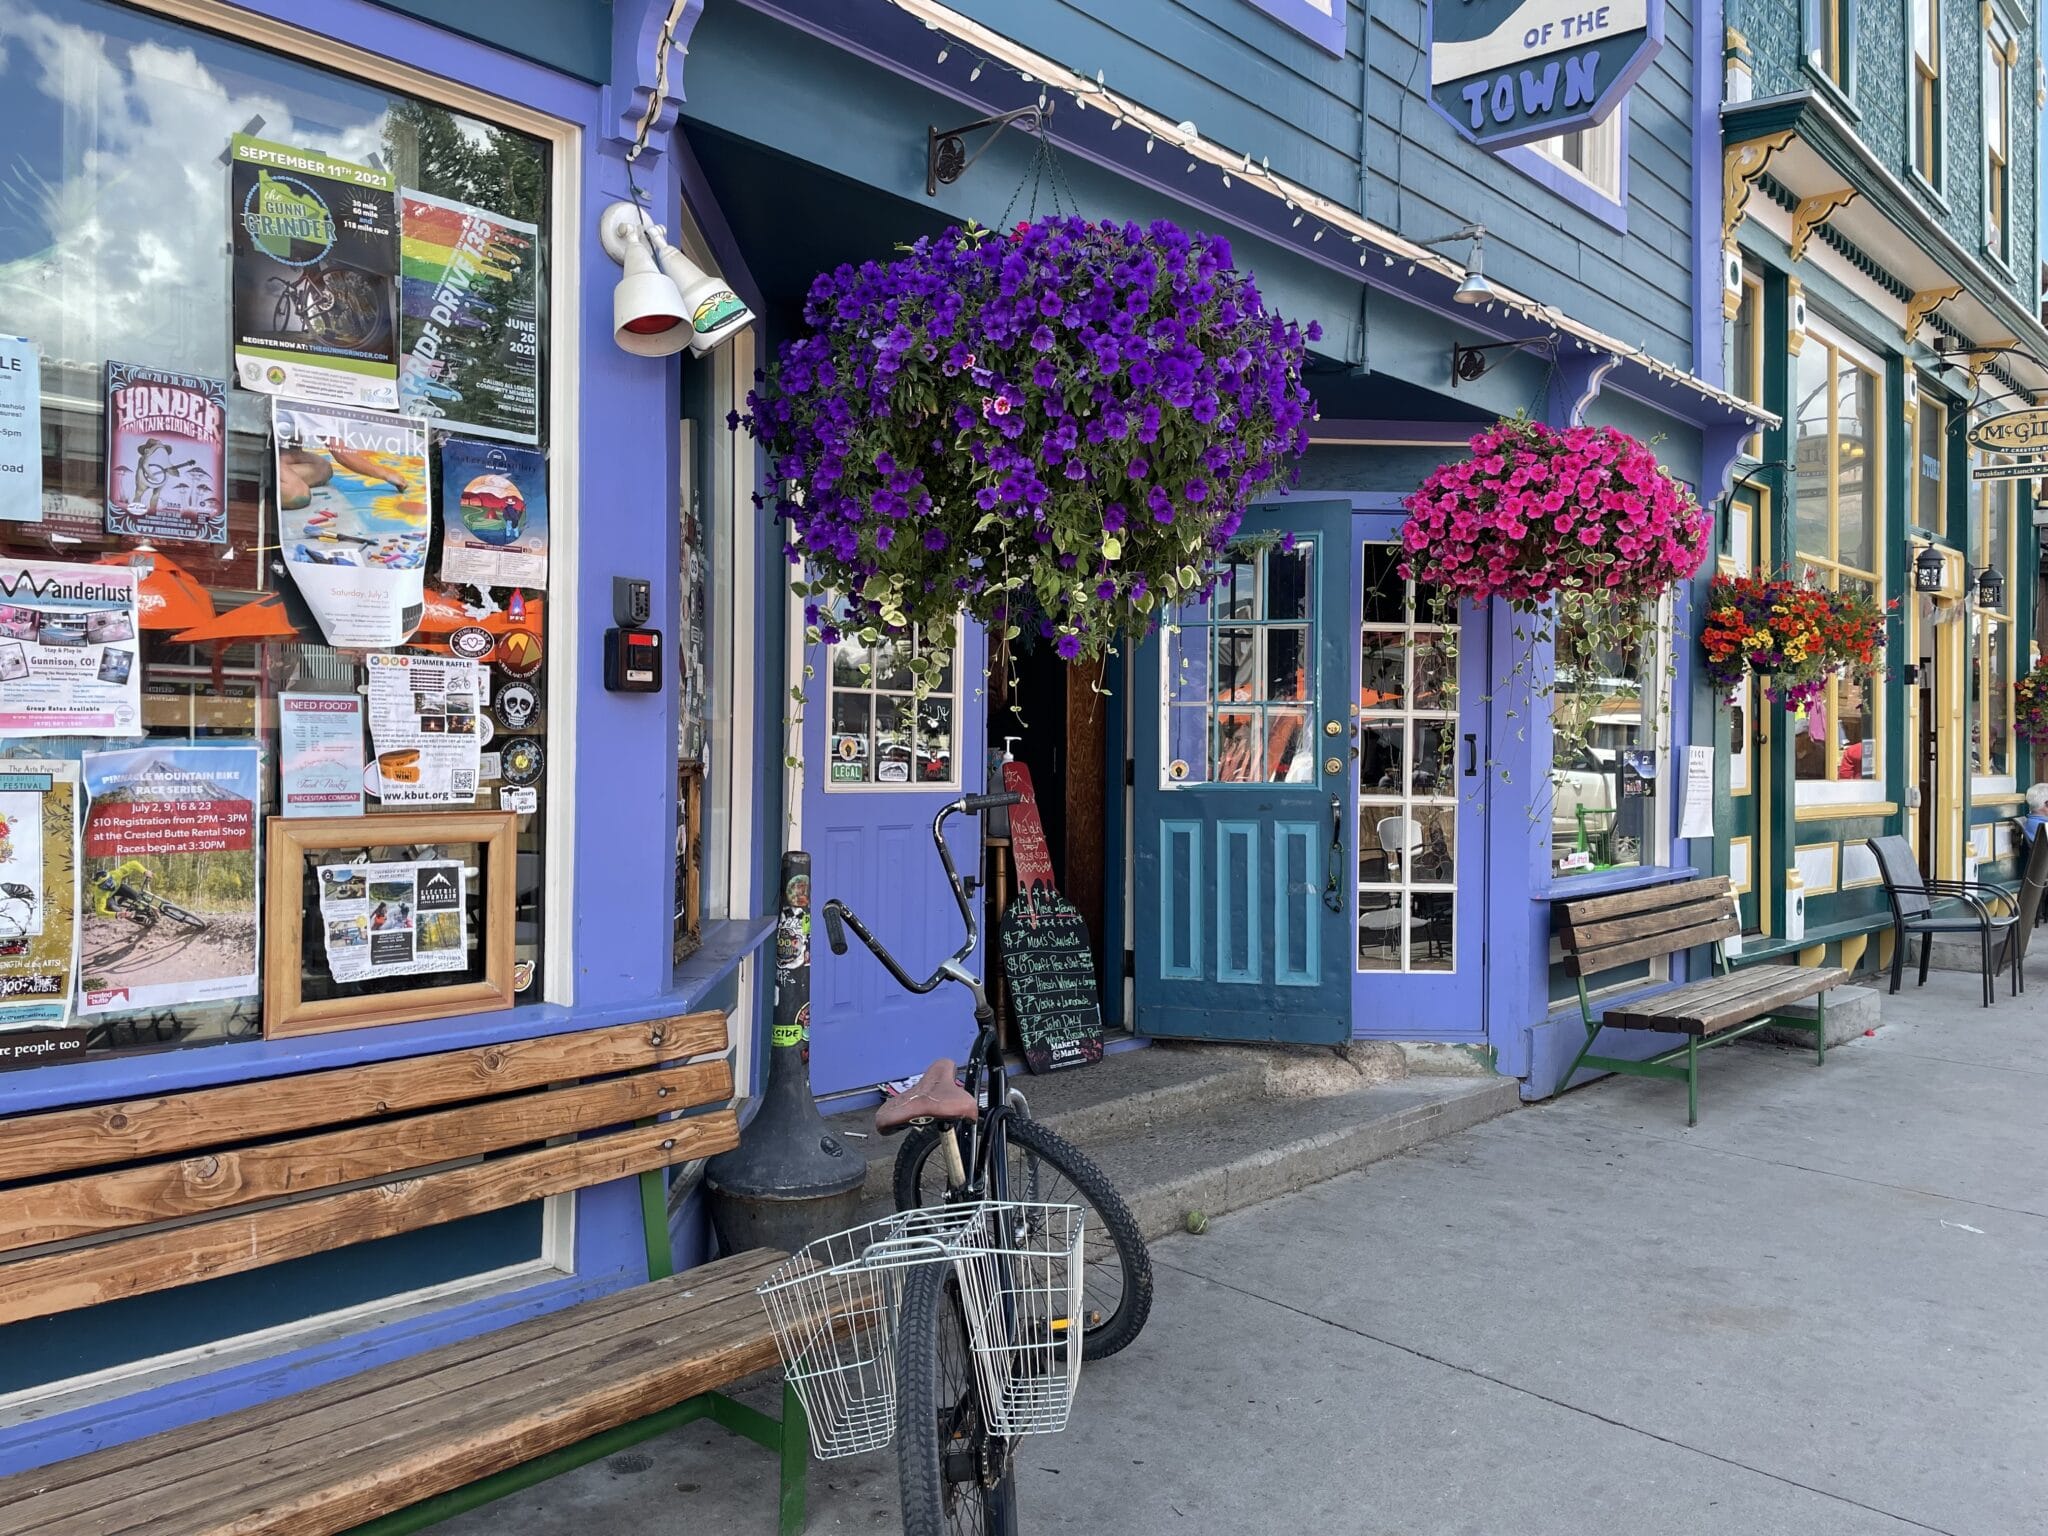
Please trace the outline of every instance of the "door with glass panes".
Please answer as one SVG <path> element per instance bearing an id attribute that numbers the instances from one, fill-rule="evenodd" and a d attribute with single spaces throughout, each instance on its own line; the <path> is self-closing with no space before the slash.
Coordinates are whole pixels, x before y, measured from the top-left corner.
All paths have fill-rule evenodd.
<path id="1" fill-rule="evenodd" d="M 1484 1036 L 1484 818 L 1491 777 L 1486 728 L 1489 625 L 1484 610 L 1461 604 L 1441 604 L 1400 573 L 1399 516 L 1360 516 L 1349 552 L 1357 596 L 1357 665 L 1351 709 L 1354 745 L 1349 788 L 1356 815 L 1354 985 L 1356 1033 L 1387 1038 L 1476 1039 Z M 1496 814 L 1524 815 L 1519 797 Z"/>

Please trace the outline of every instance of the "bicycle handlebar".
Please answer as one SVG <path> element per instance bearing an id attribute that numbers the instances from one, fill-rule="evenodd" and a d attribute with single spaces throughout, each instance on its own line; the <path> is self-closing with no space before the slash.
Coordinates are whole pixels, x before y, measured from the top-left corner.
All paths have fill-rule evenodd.
<path id="1" fill-rule="evenodd" d="M 958 808 L 966 814 L 981 814 L 988 810 L 1022 803 L 1024 798 L 1021 794 L 1010 791 L 998 791 L 985 794 L 967 796 L 958 802 Z"/>
<path id="2" fill-rule="evenodd" d="M 938 855 L 967 932 L 959 950 L 941 962 L 931 975 L 920 983 L 909 976 L 891 953 L 875 937 L 848 905 L 836 897 L 827 901 L 822 912 L 832 953 L 842 956 L 846 951 L 844 928 L 848 926 L 904 989 L 917 995 L 931 992 L 944 979 L 962 979 L 958 968 L 972 955 L 978 944 L 978 930 L 967 890 L 954 864 L 943 831 L 944 822 L 955 813 L 978 814 L 992 808 L 1020 803 L 1024 796 L 1008 791 L 962 797 L 943 806 L 933 819 L 932 834 Z"/>

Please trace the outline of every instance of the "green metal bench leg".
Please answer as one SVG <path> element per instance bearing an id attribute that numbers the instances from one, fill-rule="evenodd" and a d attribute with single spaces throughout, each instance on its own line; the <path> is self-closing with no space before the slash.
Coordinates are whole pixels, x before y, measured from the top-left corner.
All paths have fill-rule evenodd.
<path id="1" fill-rule="evenodd" d="M 1815 998 L 1815 1026 L 1817 1065 L 1824 1065 L 1826 1057 L 1826 1021 L 1825 1017 L 1826 1003 L 1826 993 L 1823 989 Z"/>
<path id="2" fill-rule="evenodd" d="M 807 1480 L 809 1449 L 807 1414 L 793 1385 L 785 1380 L 781 1424 L 779 1528 L 780 1536 L 801 1536 L 807 1522 Z"/>
<path id="3" fill-rule="evenodd" d="M 1697 1123 L 1697 1100 L 1699 1036 L 1688 1035 L 1686 1047 L 1686 1076 L 1688 1092 L 1688 1127 L 1694 1127 Z"/>

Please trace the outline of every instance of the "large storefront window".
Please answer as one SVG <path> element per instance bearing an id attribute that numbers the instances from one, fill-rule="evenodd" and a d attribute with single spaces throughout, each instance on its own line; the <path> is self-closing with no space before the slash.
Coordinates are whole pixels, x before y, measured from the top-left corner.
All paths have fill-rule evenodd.
<path id="1" fill-rule="evenodd" d="M 2016 540 L 2016 482 L 2008 480 L 1974 481 L 1970 487 L 1972 574 L 1981 567 L 1996 572 L 2003 587 L 1998 607 L 1987 607 L 1976 601 L 1979 589 L 1973 581 L 1971 595 L 1972 741 L 1971 772 L 1975 778 L 2007 779 L 2017 771 L 2013 755 L 2013 694 L 2016 630 L 2012 614 L 2019 582 L 2012 563 Z"/>
<path id="2" fill-rule="evenodd" d="M 1662 653 L 1666 623 L 1657 624 L 1649 647 L 1610 644 L 1567 617 L 1560 620 L 1556 644 L 1557 666 L 1551 698 L 1553 730 L 1551 783 L 1553 867 L 1560 872 L 1630 866 L 1655 862 L 1659 856 L 1660 782 L 1659 727 L 1667 688 Z"/>
<path id="3" fill-rule="evenodd" d="M 1810 334 L 1796 361 L 1794 404 L 1795 562 L 1820 585 L 1835 590 L 1857 590 L 1882 600 L 1883 391 L 1877 369 L 1820 333 Z M 1867 781 L 1877 778 L 1881 753 L 1878 748 L 1881 690 L 1867 677 L 1851 677 L 1835 680 L 1821 699 L 1795 715 L 1794 767 L 1802 801 L 1879 799 Z"/>
<path id="4" fill-rule="evenodd" d="M 39 375 L 40 452 L 1 448 L 0 630 L 0 883 L 32 892 L 22 935 L 0 939 L 1 1027 L 82 1027 L 88 1048 L 214 1041 L 267 1033 L 261 960 L 278 921 L 301 928 L 304 998 L 365 998 L 480 977 L 488 938 L 513 932 L 512 1001 L 543 996 L 545 831 L 552 794 L 548 536 L 572 511 L 550 492 L 550 143 L 320 65 L 98 0 L 8 0 L 0 9 L 7 212 L 0 214 L 0 332 L 27 338 L 0 357 Z M 511 907 L 490 905 L 477 843 L 435 831 L 439 814 L 486 810 L 514 820 L 517 848 Z M 271 815 L 359 819 L 361 838 L 272 880 L 264 824 Z"/>

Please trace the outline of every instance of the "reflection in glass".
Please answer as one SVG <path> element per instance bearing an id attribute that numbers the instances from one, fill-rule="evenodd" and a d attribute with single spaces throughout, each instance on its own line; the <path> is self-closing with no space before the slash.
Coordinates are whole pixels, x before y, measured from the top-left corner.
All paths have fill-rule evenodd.
<path id="1" fill-rule="evenodd" d="M 1210 697 L 1210 674 L 1208 653 L 1212 631 L 1204 625 L 1182 625 L 1169 628 L 1165 635 L 1165 671 L 1164 690 L 1169 701 L 1175 703 L 1206 702 Z"/>
<path id="2" fill-rule="evenodd" d="M 1845 358 L 1840 361 L 1840 393 L 1837 454 L 1839 562 L 1859 570 L 1874 570 L 1880 468 L 1875 461 L 1879 432 L 1876 377 Z"/>
<path id="3" fill-rule="evenodd" d="M 1457 706 L 1457 658 L 1454 650 L 1455 633 L 1445 634 L 1418 634 L 1414 645 L 1415 691 L 1415 709 L 1454 711 Z"/>
<path id="4" fill-rule="evenodd" d="M 868 669 L 871 659 L 868 648 L 854 636 L 847 635 L 832 648 L 831 678 L 835 687 L 848 688 L 863 688 L 868 682 Z"/>
<path id="5" fill-rule="evenodd" d="M 1942 404 L 1928 396 L 1923 389 L 1919 416 L 1915 480 L 1917 485 L 1917 520 L 1923 528 L 1940 534 L 1945 526 L 1944 468 L 1947 456 L 1946 429 L 1946 411 Z"/>
<path id="6" fill-rule="evenodd" d="M 1220 565 L 1212 601 L 1213 611 L 1210 617 L 1212 623 L 1235 619 L 1247 620 L 1256 617 L 1256 562 L 1249 559 L 1240 559 Z"/>
<path id="7" fill-rule="evenodd" d="M 1227 710 L 1217 712 L 1218 748 L 1216 781 L 1228 783 L 1258 782 L 1264 778 L 1258 767 L 1257 713 L 1249 710 Z"/>
<path id="8" fill-rule="evenodd" d="M 1168 713 L 1168 737 L 1164 771 L 1169 782 L 1208 782 L 1210 778 L 1209 745 L 1209 713 L 1206 705 L 1173 707 Z"/>
<path id="9" fill-rule="evenodd" d="M 1404 786 L 1407 759 L 1404 727 L 1399 722 L 1361 721 L 1359 732 L 1359 786 L 1362 793 L 1400 793 Z"/>
<path id="10" fill-rule="evenodd" d="M 1410 646 L 1403 632 L 1388 633 L 1367 631 L 1361 640 L 1360 707 L 1367 711 L 1399 709 L 1405 700 L 1404 670 Z"/>
<path id="11" fill-rule="evenodd" d="M 943 783 L 951 779 L 953 703 L 951 698 L 929 697 L 917 706 L 916 760 L 917 776 L 921 782 Z"/>
<path id="12" fill-rule="evenodd" d="M 1246 702 L 1256 697 L 1256 680 L 1254 630 L 1247 628 L 1215 629 L 1218 698 L 1229 701 Z"/>
<path id="13" fill-rule="evenodd" d="M 874 659 L 874 684 L 879 689 L 893 691 L 910 691 L 913 686 L 913 678 L 909 663 L 912 649 L 906 642 L 885 641 L 876 648 Z"/>
<path id="14" fill-rule="evenodd" d="M 1398 569 L 1403 557 L 1399 547 L 1390 544 L 1366 543 L 1362 548 L 1363 621 L 1369 625 L 1401 625 L 1408 621 L 1408 584 Z"/>
<path id="15" fill-rule="evenodd" d="M 1412 791 L 1417 796 L 1447 796 L 1455 793 L 1454 776 L 1457 769 L 1453 759 L 1456 735 L 1455 721 L 1418 721 L 1413 728 L 1415 733 L 1412 762 Z"/>
<path id="16" fill-rule="evenodd" d="M 912 781 L 911 700 L 901 697 L 881 696 L 876 698 L 875 781 L 882 783 L 907 783 Z"/>
<path id="17" fill-rule="evenodd" d="M 1829 528 L 1829 488 L 1833 473 L 1829 444 L 1831 379 L 1831 354 L 1827 348 L 1812 342 L 1797 355 L 1793 401 L 1795 417 L 1794 459 L 1796 516 L 1795 547 L 1801 555 L 1832 558 L 1832 546 Z"/>
<path id="18" fill-rule="evenodd" d="M 1264 631 L 1267 650 L 1267 683 L 1265 697 L 1276 700 L 1299 701 L 1309 698 L 1309 683 L 1308 628 L 1276 627 Z"/>
<path id="19" fill-rule="evenodd" d="M 1306 711 L 1276 706 L 1266 712 L 1267 749 L 1265 778 L 1270 782 L 1307 783 L 1313 778 L 1315 746 Z"/>
<path id="20" fill-rule="evenodd" d="M 1274 621 L 1305 621 L 1311 618 L 1313 543 L 1302 542 L 1292 551 L 1276 548 L 1267 553 L 1268 584 L 1264 618 Z"/>

